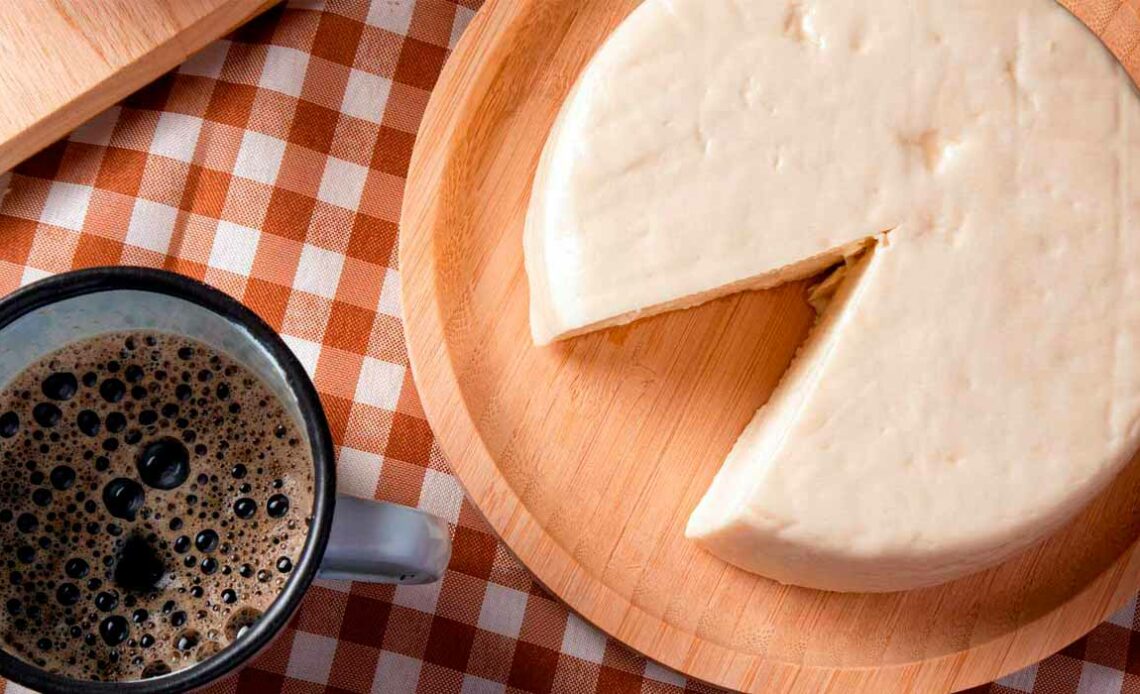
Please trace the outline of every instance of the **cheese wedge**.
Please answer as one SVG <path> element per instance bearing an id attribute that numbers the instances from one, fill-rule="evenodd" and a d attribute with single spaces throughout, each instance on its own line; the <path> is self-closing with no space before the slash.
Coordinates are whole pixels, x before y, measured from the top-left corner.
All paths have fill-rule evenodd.
<path id="1" fill-rule="evenodd" d="M 786 583 L 839 591 L 894 591 L 936 584 L 991 566 L 1057 529 L 1097 494 L 1136 452 L 1140 430 L 1140 108 L 1128 78 L 1087 29 L 1051 0 L 802 0 L 646 0 L 616 31 L 584 72 L 565 104 L 542 156 L 524 234 L 534 342 L 541 344 L 731 293 L 812 275 L 847 259 L 846 273 L 829 283 L 819 324 L 780 385 L 740 438 L 688 523 L 687 535 L 727 562 Z"/>

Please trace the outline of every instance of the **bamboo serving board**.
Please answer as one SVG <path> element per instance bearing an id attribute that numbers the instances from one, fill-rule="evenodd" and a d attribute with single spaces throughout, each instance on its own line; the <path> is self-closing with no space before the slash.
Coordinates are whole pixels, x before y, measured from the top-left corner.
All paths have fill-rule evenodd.
<path id="1" fill-rule="evenodd" d="M 0 174 L 142 86 L 184 61 L 188 56 L 277 0 L 36 0 L 4 0 L 2 8 L 4 18 L 0 23 Z"/>
<path id="2" fill-rule="evenodd" d="M 736 296 L 538 349 L 531 345 L 521 235 L 534 169 L 560 104 L 593 52 L 639 0 L 489 0 L 460 41 L 431 99 L 414 155 L 404 204 L 400 254 L 404 312 L 412 366 L 428 417 L 446 455 L 470 497 L 510 548 L 545 585 L 577 612 L 619 640 L 674 669 L 721 686 L 764 692 L 938 692 L 978 685 L 1044 658 L 1085 633 L 1126 602 L 1140 585 L 1140 459 L 1063 532 L 992 570 L 935 588 L 894 594 L 835 594 L 780 585 L 724 564 L 683 538 L 684 523 L 740 432 L 777 383 L 814 320 L 800 283 Z M 1131 1 L 1072 0 L 1068 4 L 1138 76 L 1140 21 Z"/>

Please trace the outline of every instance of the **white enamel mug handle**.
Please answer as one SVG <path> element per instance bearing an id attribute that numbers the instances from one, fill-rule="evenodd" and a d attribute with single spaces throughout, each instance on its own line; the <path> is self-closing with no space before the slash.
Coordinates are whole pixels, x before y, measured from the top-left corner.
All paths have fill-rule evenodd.
<path id="1" fill-rule="evenodd" d="M 319 577 L 382 583 L 420 584 L 434 582 L 442 577 L 451 555 L 451 543 L 446 522 L 434 516 L 405 506 L 338 494 L 331 532 L 319 571 Z"/>

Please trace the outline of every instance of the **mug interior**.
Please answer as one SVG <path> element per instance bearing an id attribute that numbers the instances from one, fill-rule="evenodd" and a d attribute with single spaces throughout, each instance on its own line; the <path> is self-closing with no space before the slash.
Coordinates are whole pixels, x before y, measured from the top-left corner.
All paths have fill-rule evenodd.
<path id="1" fill-rule="evenodd" d="M 116 289 L 82 294 L 44 305 L 23 315 L 0 329 L 0 386 L 6 385 L 28 365 L 67 344 L 113 332 L 148 330 L 190 337 L 233 358 L 257 375 L 283 404 L 297 425 L 304 431 L 300 404 L 284 370 L 263 345 L 244 325 L 189 300 L 173 295 L 138 289 Z"/>
<path id="2" fill-rule="evenodd" d="M 0 385 L 6 385 L 34 361 L 71 343 L 113 332 L 146 330 L 170 333 L 194 339 L 235 359 L 259 377 L 283 405 L 303 433 L 310 448 L 314 474 L 312 521 L 303 551 L 286 586 L 256 624 L 241 639 L 201 662 L 153 679 L 106 682 L 78 680 L 47 672 L 0 648 L 0 675 L 40 691 L 80 692 L 105 691 L 157 692 L 182 691 L 206 684 L 228 673 L 268 644 L 292 614 L 316 572 L 329 534 L 335 489 L 332 441 L 316 391 L 301 365 L 274 330 L 236 300 L 200 282 L 168 272 L 141 268 L 107 267 L 67 273 L 36 282 L 0 300 Z"/>

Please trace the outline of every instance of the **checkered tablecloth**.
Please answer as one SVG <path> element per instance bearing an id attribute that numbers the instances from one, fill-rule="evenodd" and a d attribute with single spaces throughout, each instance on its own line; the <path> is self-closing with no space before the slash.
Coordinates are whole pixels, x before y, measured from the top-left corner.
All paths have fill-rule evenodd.
<path id="1" fill-rule="evenodd" d="M 506 551 L 465 500 L 424 419 L 411 378 L 400 322 L 396 243 L 402 191 L 418 123 L 445 59 L 481 0 L 317 0 L 276 7 L 0 179 L 0 292 L 68 269 L 109 264 L 159 266 L 205 280 L 245 302 L 280 332 L 313 377 L 325 405 L 337 446 L 340 491 L 412 505 L 445 517 L 454 527 L 454 555 L 445 579 L 436 585 L 398 587 L 317 580 L 290 627 L 254 663 L 214 687 L 218 692 L 599 692 L 603 693 L 709 691 L 609 640 L 546 594 Z M 1140 692 L 1140 623 L 1134 603 L 1064 652 L 979 692 Z"/>

